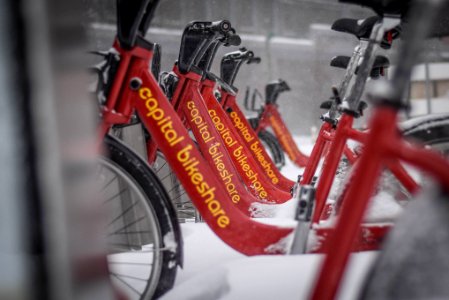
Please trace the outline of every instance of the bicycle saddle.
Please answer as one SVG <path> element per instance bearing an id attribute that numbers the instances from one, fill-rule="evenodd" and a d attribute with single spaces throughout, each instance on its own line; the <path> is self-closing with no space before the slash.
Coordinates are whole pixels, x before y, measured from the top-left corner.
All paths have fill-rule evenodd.
<path id="1" fill-rule="evenodd" d="M 131 48 L 135 46 L 138 36 L 144 37 L 154 16 L 154 12 L 160 0 L 140 0 L 134 1 L 116 0 L 117 12 L 117 35 L 121 46 L 125 48 Z"/>
<path id="2" fill-rule="evenodd" d="M 356 4 L 373 9 L 379 16 L 390 15 L 404 15 L 407 11 L 410 5 L 411 1 L 409 0 L 339 0 L 339 2 Z"/>
<path id="3" fill-rule="evenodd" d="M 336 20 L 333 24 L 331 28 L 332 30 L 351 34 L 355 36 L 359 39 L 368 39 L 374 26 L 380 19 L 377 15 L 369 18 L 359 20 L 346 18 Z"/>
<path id="4" fill-rule="evenodd" d="M 332 30 L 352 34 L 360 40 L 368 40 L 371 34 L 372 30 L 374 26 L 381 18 L 377 16 L 373 16 L 368 18 L 359 20 L 346 18 L 336 20 L 332 26 Z M 386 33 L 383 40 L 380 45 L 382 48 L 387 49 L 391 48 L 391 44 L 392 40 L 396 39 L 400 36 L 401 30 L 401 26 L 397 26 L 397 27 L 393 29 Z"/>
<path id="5" fill-rule="evenodd" d="M 371 75 L 375 74 L 379 75 L 379 72 L 375 72 L 383 68 L 388 68 L 390 65 L 389 59 L 385 56 L 379 55 L 378 57 L 377 55 L 372 68 Z M 334 67 L 345 69 L 347 68 L 350 60 L 350 56 L 337 56 L 333 58 L 332 59 L 330 65 Z M 356 71 L 355 69 L 355 74 L 358 74 L 359 68 L 357 67 Z M 373 76 L 376 77 L 378 76 Z"/>

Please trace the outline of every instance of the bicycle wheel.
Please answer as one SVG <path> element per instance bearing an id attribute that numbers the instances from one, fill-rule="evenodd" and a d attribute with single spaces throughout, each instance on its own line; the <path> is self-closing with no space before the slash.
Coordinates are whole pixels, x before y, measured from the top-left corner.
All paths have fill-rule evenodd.
<path id="1" fill-rule="evenodd" d="M 404 138 L 412 142 L 419 143 L 440 152 L 445 156 L 449 156 L 449 114 L 435 114 L 431 115 L 411 119 L 401 124 L 402 133 Z M 400 183 L 392 173 L 388 171 L 384 171 L 381 178 L 381 182 L 377 191 L 385 191 L 394 196 L 395 199 L 406 202 L 411 196 L 405 188 Z M 344 178 L 350 167 L 347 161 L 343 160 L 340 164 L 339 169 L 343 171 L 337 171 L 337 176 L 339 179 L 333 187 L 331 194 L 335 199 L 335 195 L 340 193 L 345 183 Z M 417 177 L 418 181 L 422 184 L 424 179 Z"/>
<path id="2" fill-rule="evenodd" d="M 126 295 L 128 299 L 152 299 L 161 295 L 173 286 L 178 264 L 182 265 L 182 243 L 180 231 L 175 212 L 162 185 L 147 164 L 132 151 L 115 138 L 107 136 L 103 142 L 108 155 L 99 159 L 98 174 L 98 183 L 105 200 L 104 204 L 109 214 L 107 226 L 108 262 L 111 280 L 116 287 Z"/>
<path id="3" fill-rule="evenodd" d="M 156 160 L 152 166 L 153 170 L 160 180 L 168 194 L 171 201 L 175 208 L 177 213 L 178 219 L 181 223 L 188 222 L 197 222 L 201 220 L 201 218 L 198 212 L 184 189 L 182 185 L 177 178 L 176 174 L 172 170 L 168 164 L 164 156 L 161 152 L 158 152 Z"/>
<path id="4" fill-rule="evenodd" d="M 402 124 L 402 133 L 404 138 L 412 142 L 421 144 L 439 152 L 445 156 L 449 156 L 449 114 L 434 114 L 421 117 L 414 118 L 407 121 Z M 383 183 L 384 187 L 388 187 L 389 189 L 403 194 L 403 199 L 409 199 L 410 196 L 395 177 L 389 172 L 384 177 Z M 415 176 L 422 186 L 427 184 L 425 179 L 419 172 Z"/>
<path id="5" fill-rule="evenodd" d="M 434 149 L 439 151 L 447 156 L 449 153 L 449 114 L 434 114 L 426 116 L 412 119 L 403 123 L 402 128 L 403 134 L 405 138 L 427 145 L 429 145 Z"/>
<path id="6" fill-rule="evenodd" d="M 260 130 L 258 134 L 258 136 L 262 143 L 265 149 L 267 149 L 270 157 L 273 161 L 278 169 L 281 170 L 285 165 L 285 155 L 277 139 L 271 132 L 264 130 Z"/>

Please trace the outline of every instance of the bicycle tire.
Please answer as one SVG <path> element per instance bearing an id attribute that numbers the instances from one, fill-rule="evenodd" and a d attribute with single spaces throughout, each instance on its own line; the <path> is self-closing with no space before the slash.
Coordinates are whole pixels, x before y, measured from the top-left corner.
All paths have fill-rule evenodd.
<path id="1" fill-rule="evenodd" d="M 279 142 L 275 136 L 270 132 L 266 130 L 260 130 L 258 134 L 258 136 L 265 148 L 266 149 L 267 149 L 270 156 L 273 160 L 277 168 L 280 170 L 284 167 L 286 163 L 285 159 L 285 155 L 281 147 Z"/>
<path id="2" fill-rule="evenodd" d="M 119 193 L 121 214 L 113 219 L 108 225 L 115 224 L 121 217 L 126 225 L 113 232 L 108 234 L 109 242 L 113 241 L 112 235 L 117 234 L 124 235 L 127 242 L 126 247 L 127 252 L 120 252 L 119 255 L 128 255 L 130 259 L 135 260 L 136 248 L 142 250 L 137 254 L 154 253 L 152 259 L 158 258 L 150 263 L 123 262 L 119 260 L 111 263 L 111 256 L 118 254 L 111 251 L 108 257 L 109 264 L 111 271 L 119 264 L 133 265 L 135 271 L 135 265 L 151 265 L 151 270 L 142 292 L 138 299 L 152 299 L 160 296 L 173 287 L 178 265 L 182 265 L 183 247 L 181 234 L 175 211 L 160 181 L 148 165 L 134 152 L 117 139 L 111 136 L 106 136 L 104 140 L 104 148 L 107 154 L 99 159 L 102 168 L 107 167 L 117 175 L 116 186 L 122 179 L 130 186 L 134 184 L 134 191 L 128 187 L 124 189 L 119 189 Z M 126 275 L 120 280 L 121 285 L 136 293 L 136 286 L 131 286 L 130 279 L 143 281 L 144 279 Z M 124 219 L 129 213 L 131 208 L 139 214 L 146 213 L 146 215 L 136 218 L 134 222 L 125 223 Z M 128 225 L 137 226 L 137 222 L 149 224 L 148 231 L 141 230 L 130 231 Z M 129 196 L 131 205 L 123 205 L 124 195 L 134 192 L 137 197 Z M 139 245 L 129 244 L 130 239 L 141 241 Z M 155 233 L 153 239 L 145 234 L 151 231 Z M 111 277 L 118 279 L 116 274 L 110 271 Z M 108 188 L 115 179 L 107 181 Z M 145 244 L 149 240 L 153 243 L 149 246 Z M 161 251 L 154 251 L 155 247 Z M 133 198 L 139 199 L 133 202 Z M 122 192 L 127 189 L 126 193 Z M 111 197 L 106 200 L 110 201 Z M 153 218 L 152 222 L 149 217 Z"/>
<path id="3" fill-rule="evenodd" d="M 402 132 L 404 137 L 413 141 L 427 145 L 434 145 L 434 148 L 446 154 L 449 154 L 449 114 L 434 114 L 423 117 L 412 119 L 403 123 L 402 126 Z"/>

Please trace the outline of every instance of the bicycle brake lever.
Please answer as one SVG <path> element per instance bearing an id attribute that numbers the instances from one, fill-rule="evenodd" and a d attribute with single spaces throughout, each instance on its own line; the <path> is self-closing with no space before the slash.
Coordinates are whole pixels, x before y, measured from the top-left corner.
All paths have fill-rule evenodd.
<path id="1" fill-rule="evenodd" d="M 241 39 L 239 35 L 235 33 L 229 32 L 226 36 L 224 40 L 224 46 L 228 47 L 229 46 L 239 46 L 241 43 Z"/>
<path id="2" fill-rule="evenodd" d="M 251 57 L 253 58 L 249 58 L 247 62 L 247 64 L 253 64 L 251 63 L 259 64 L 261 62 L 261 58 L 259 57 Z"/>

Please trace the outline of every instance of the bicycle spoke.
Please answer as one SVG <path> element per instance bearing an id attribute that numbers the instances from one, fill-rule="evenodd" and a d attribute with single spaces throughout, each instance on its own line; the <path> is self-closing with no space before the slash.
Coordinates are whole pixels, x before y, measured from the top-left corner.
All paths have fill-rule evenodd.
<path id="1" fill-rule="evenodd" d="M 156 172 L 157 175 L 162 169 L 166 164 L 167 166 L 167 161 L 165 161 L 165 162 Z"/>
<path id="2" fill-rule="evenodd" d="M 165 247 L 163 248 L 155 248 L 144 250 L 132 251 L 132 249 L 129 250 L 131 251 L 123 252 L 121 253 L 138 254 L 153 253 L 157 251 L 158 252 L 167 251 L 171 251 L 170 248 Z M 119 243 L 108 243 L 111 245 L 124 247 L 125 246 L 134 246 L 135 248 L 144 247 L 143 245 L 134 245 Z M 114 254 L 113 252 L 112 254 Z"/>
<path id="3" fill-rule="evenodd" d="M 176 185 L 171 189 L 167 192 L 169 194 L 173 191 L 181 186 L 181 184 L 178 184 Z"/>
<path id="4" fill-rule="evenodd" d="M 150 233 L 154 232 L 153 231 L 147 230 L 143 230 L 141 231 L 133 231 L 119 232 L 111 234 L 113 235 L 117 235 L 132 234 Z"/>
<path id="5" fill-rule="evenodd" d="M 104 201 L 103 204 L 103 205 L 107 203 L 116 198 L 122 194 L 127 190 L 128 190 L 128 187 L 125 188 L 118 193 Z"/>
<path id="6" fill-rule="evenodd" d="M 104 185 L 100 191 L 101 192 L 105 190 L 117 177 L 116 174 L 105 186 Z"/>
<path id="7" fill-rule="evenodd" d="M 109 224 L 106 225 L 109 226 L 118 220 L 127 213 L 134 207 L 138 204 L 138 201 L 135 202 L 129 207 L 125 210 L 118 216 L 113 219 Z"/>
<path id="8" fill-rule="evenodd" d="M 145 281 L 149 280 L 147 279 L 149 278 L 141 278 L 133 276 L 121 274 L 119 274 L 111 272 L 112 275 L 119 276 L 124 278 L 128 278 L 136 280 Z"/>
<path id="9" fill-rule="evenodd" d="M 109 245 L 116 246 L 118 246 L 126 248 L 139 248 L 143 247 L 143 245 L 139 245 L 127 243 L 114 243 L 110 242 Z"/>
<path id="10" fill-rule="evenodd" d="M 180 198 L 184 195 L 186 194 L 185 189 L 183 193 L 179 195 L 175 198 L 172 199 L 172 202 L 174 202 Z M 186 200 L 184 203 L 191 202 L 188 200 Z"/>
<path id="11" fill-rule="evenodd" d="M 123 230 L 124 230 L 129 227 L 138 223 L 144 219 L 145 219 L 145 216 L 142 217 L 137 220 L 133 222 L 129 223 L 123 227 L 119 229 L 114 232 L 110 233 L 109 236 L 113 235 L 122 231 Z"/>
<path id="12" fill-rule="evenodd" d="M 123 283 L 127 286 L 138 295 L 140 296 L 142 294 L 138 291 L 132 286 L 124 280 L 122 278 L 118 277 L 118 275 L 114 273 L 109 273 Z"/>
<path id="13" fill-rule="evenodd" d="M 121 265 L 137 265 L 141 266 L 139 265 L 146 266 L 151 266 L 154 264 L 150 263 L 143 263 L 127 262 L 114 262 L 108 261 L 108 264 Z"/>
<path id="14" fill-rule="evenodd" d="M 161 179 L 159 180 L 163 181 L 167 178 L 172 175 L 170 172 L 169 174 L 165 176 Z"/>

